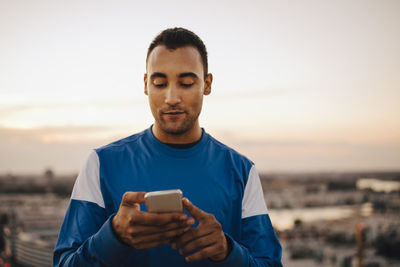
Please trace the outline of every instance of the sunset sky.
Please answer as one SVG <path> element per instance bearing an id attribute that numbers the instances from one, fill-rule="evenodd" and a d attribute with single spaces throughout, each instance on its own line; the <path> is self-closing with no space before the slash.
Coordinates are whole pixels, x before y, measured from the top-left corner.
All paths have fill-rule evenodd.
<path id="1" fill-rule="evenodd" d="M 181 26 L 192 30 L 200 36 L 206 44 L 209 55 L 209 69 L 214 75 L 213 91 L 205 100 L 200 122 L 207 132 L 250 158 L 262 172 L 301 171 L 400 170 L 400 1 L 394 0 L 370 1 L 186 1 L 24 1 L 0 0 L 0 173 L 40 173 L 50 166 L 57 174 L 79 171 L 90 150 L 149 127 L 153 121 L 146 97 L 143 92 L 143 79 L 147 47 L 156 34 L 168 27 Z"/>

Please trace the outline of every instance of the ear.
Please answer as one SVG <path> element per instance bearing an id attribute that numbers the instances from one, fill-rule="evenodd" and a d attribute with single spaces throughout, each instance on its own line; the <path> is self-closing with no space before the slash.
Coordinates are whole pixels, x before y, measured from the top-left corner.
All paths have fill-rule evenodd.
<path id="1" fill-rule="evenodd" d="M 204 91 L 204 95 L 209 95 L 211 92 L 211 84 L 212 86 L 213 77 L 211 73 L 207 74 L 207 75 L 205 79 Z"/>
<path id="2" fill-rule="evenodd" d="M 144 76 L 144 94 L 147 95 L 148 95 L 147 80 L 147 73 L 145 73 Z"/>

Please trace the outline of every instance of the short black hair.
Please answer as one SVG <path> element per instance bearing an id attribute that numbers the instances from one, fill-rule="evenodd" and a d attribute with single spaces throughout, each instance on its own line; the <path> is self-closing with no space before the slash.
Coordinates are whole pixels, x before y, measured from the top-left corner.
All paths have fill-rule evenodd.
<path id="1" fill-rule="evenodd" d="M 204 73 L 205 78 L 208 74 L 208 64 L 207 51 L 205 46 L 203 42 L 196 34 L 191 31 L 184 28 L 178 27 L 173 28 L 169 28 L 164 30 L 155 37 L 150 45 L 148 49 L 146 60 L 146 64 L 147 64 L 149 56 L 155 47 L 161 45 L 165 45 L 169 49 L 175 49 L 180 48 L 186 46 L 193 46 L 199 51 L 202 60 Z"/>

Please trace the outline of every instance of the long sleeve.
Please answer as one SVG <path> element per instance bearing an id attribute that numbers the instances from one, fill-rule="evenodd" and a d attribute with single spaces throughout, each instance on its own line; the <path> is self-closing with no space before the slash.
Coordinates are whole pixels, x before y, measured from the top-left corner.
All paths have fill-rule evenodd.
<path id="1" fill-rule="evenodd" d="M 222 262 L 215 263 L 216 266 L 282 266 L 281 260 L 282 248 L 277 238 L 269 217 L 263 194 L 260 180 L 254 165 L 250 171 L 245 190 L 242 206 L 242 232 L 239 240 L 235 240 L 227 234 L 226 235 L 232 242 L 232 250 L 229 256 Z"/>
<path id="2" fill-rule="evenodd" d="M 282 266 L 281 259 L 281 247 L 273 229 L 268 215 L 263 215 L 244 219 L 243 221 L 244 239 L 239 241 L 235 240 L 226 234 L 232 241 L 232 250 L 229 256 L 224 261 L 214 264 L 217 266 L 230 266 L 234 267 L 245 266 L 268 266 L 280 267 Z"/>
<path id="3" fill-rule="evenodd" d="M 53 260 L 53 265 L 57 267 L 60 266 L 118 266 L 122 264 L 126 257 L 131 252 L 132 248 L 121 243 L 114 235 L 111 224 L 112 215 L 107 219 L 100 188 L 98 166 L 99 166 L 97 154 L 93 151 L 89 157 L 87 163 L 82 169 L 75 183 L 68 209 L 59 233 L 57 244 L 54 251 Z"/>

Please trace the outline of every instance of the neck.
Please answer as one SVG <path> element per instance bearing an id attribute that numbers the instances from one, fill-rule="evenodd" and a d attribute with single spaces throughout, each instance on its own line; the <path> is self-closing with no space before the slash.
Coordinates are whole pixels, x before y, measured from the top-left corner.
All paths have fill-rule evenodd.
<path id="1" fill-rule="evenodd" d="M 198 120 L 193 127 L 189 130 L 181 134 L 170 134 L 162 130 L 156 122 L 155 123 L 152 128 L 152 131 L 155 137 L 160 141 L 164 143 L 173 144 L 185 144 L 192 143 L 197 141 L 201 138 L 202 134 L 202 131 L 199 125 Z"/>

